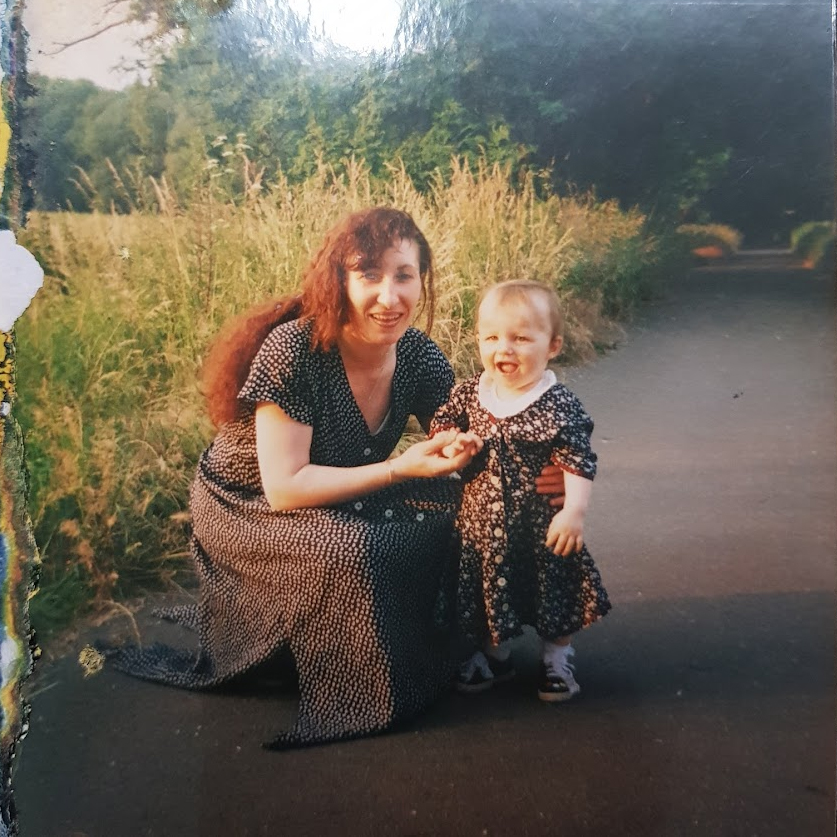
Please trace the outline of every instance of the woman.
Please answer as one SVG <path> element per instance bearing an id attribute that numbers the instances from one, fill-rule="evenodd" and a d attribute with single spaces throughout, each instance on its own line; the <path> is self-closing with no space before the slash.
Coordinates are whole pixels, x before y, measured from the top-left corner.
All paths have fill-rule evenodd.
<path id="1" fill-rule="evenodd" d="M 381 731 L 425 708 L 450 682 L 451 669 L 444 606 L 450 599 L 444 583 L 457 568 L 452 526 L 458 494 L 455 481 L 447 477 L 469 462 L 477 441 L 452 460 L 440 455 L 454 431 L 414 445 L 399 456 L 388 460 L 412 414 L 426 430 L 436 408 L 446 401 L 453 382 L 452 368 L 432 341 L 410 325 L 423 304 L 432 323 L 434 298 L 432 255 L 426 239 L 407 213 L 378 207 L 350 215 L 331 231 L 306 271 L 300 296 L 261 306 L 235 321 L 212 348 L 204 374 L 210 415 L 220 432 L 201 458 L 190 497 L 193 526 L 191 549 L 200 583 L 199 603 L 172 615 L 199 630 L 200 650 L 197 657 L 162 646 L 120 649 L 114 664 L 138 676 L 188 688 L 205 688 L 228 681 L 285 649 L 292 653 L 301 683 L 297 725 L 267 745 L 277 748 L 343 739 Z"/>

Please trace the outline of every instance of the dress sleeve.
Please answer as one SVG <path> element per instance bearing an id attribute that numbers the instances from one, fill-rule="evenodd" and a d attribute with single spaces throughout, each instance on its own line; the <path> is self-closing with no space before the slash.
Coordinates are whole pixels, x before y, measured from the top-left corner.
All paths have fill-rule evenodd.
<path id="1" fill-rule="evenodd" d="M 439 348 L 427 337 L 419 333 L 419 350 L 416 357 L 418 374 L 418 379 L 411 411 L 421 423 L 430 419 L 438 408 L 447 401 L 454 383 L 454 375 L 452 367 Z"/>
<path id="2" fill-rule="evenodd" d="M 594 480 L 597 470 L 597 456 L 591 449 L 590 439 L 594 425 L 591 417 L 587 414 L 578 398 L 566 389 L 559 396 L 562 419 L 551 457 L 551 462 L 572 473 L 590 480 Z"/>
<path id="3" fill-rule="evenodd" d="M 436 412 L 431 422 L 429 436 L 432 437 L 442 431 L 454 428 L 464 432 L 469 429 L 469 419 L 467 409 L 466 384 L 462 383 L 454 387 L 447 402 L 440 406 Z"/>
<path id="4" fill-rule="evenodd" d="M 309 368 L 311 361 L 311 349 L 305 332 L 295 321 L 277 326 L 267 337 L 253 360 L 247 380 L 238 395 L 239 399 L 250 402 L 269 402 L 277 404 L 286 414 L 296 421 L 310 426 L 314 424 L 313 388 L 309 380 Z"/>

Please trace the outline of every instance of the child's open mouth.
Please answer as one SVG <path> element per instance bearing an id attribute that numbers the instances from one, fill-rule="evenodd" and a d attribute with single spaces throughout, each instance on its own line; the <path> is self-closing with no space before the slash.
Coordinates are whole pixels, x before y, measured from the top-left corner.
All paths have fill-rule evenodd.
<path id="1" fill-rule="evenodd" d="M 500 362 L 495 365 L 497 370 L 502 374 L 506 375 L 511 374 L 517 370 L 518 366 L 516 363 L 508 362 Z"/>

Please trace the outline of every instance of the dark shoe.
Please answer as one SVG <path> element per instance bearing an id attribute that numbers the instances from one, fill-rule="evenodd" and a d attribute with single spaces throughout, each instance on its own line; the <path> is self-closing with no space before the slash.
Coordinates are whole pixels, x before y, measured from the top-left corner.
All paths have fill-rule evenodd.
<path id="1" fill-rule="evenodd" d="M 496 684 L 506 682 L 514 677 L 516 673 L 510 656 L 503 662 L 478 651 L 462 664 L 456 682 L 456 688 L 458 692 L 474 694 L 484 691 Z"/>
<path id="2" fill-rule="evenodd" d="M 490 655 L 486 655 L 489 667 L 493 675 L 493 683 L 496 685 L 510 681 L 516 676 L 516 671 L 511 656 L 502 661 L 495 658 Z"/>
<path id="3" fill-rule="evenodd" d="M 545 664 L 541 663 L 541 677 L 537 696 L 542 700 L 548 702 L 558 702 L 568 700 L 580 692 L 580 687 L 575 679 L 573 666 L 565 659 L 561 666 L 547 668 Z"/>
<path id="4" fill-rule="evenodd" d="M 456 688 L 459 692 L 473 694 L 487 690 L 493 685 L 494 677 L 486 657 L 482 652 L 478 651 L 461 664 L 456 681 Z"/>

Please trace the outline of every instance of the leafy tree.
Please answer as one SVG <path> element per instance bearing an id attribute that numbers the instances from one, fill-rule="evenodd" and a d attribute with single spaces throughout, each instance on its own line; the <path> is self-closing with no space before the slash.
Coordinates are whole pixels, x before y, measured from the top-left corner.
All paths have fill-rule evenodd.
<path id="1" fill-rule="evenodd" d="M 642 208 L 666 223 L 714 218 L 742 228 L 751 242 L 779 236 L 802 220 L 831 214 L 831 55 L 828 11 L 815 4 L 718 5 L 714 4 L 554 0 L 405 0 L 394 48 L 369 60 L 333 48 L 282 0 L 222 0 L 112 0 L 140 21 L 155 18 L 167 36 L 150 85 L 108 94 L 81 87 L 54 88 L 43 83 L 42 105 L 33 107 L 33 142 L 39 152 L 39 205 L 56 207 L 69 201 L 67 176 L 74 164 L 85 167 L 102 204 L 126 208 L 107 163 L 168 178 L 184 199 L 205 174 L 206 156 L 216 137 L 245 135 L 248 157 L 270 177 L 279 169 L 292 179 L 308 176 L 322 160 L 338 168 L 352 155 L 365 158 L 374 176 L 385 176 L 387 161 L 400 156 L 418 184 L 430 184 L 436 167 L 445 172 L 453 155 L 552 170 L 554 189 L 573 184 Z"/>
<path id="2" fill-rule="evenodd" d="M 67 208 L 80 209 L 88 208 L 70 180 L 74 173 L 74 166 L 83 163 L 79 150 L 80 118 L 88 101 L 97 94 L 98 88 L 91 82 L 54 79 L 33 75 L 32 82 L 36 95 L 27 100 L 21 122 L 22 137 L 37 159 L 32 185 L 37 207 L 54 210 Z"/>
<path id="3" fill-rule="evenodd" d="M 422 62 L 437 69 L 426 77 L 442 84 L 469 111 L 505 120 L 514 140 L 534 149 L 532 161 L 542 166 L 553 163 L 556 185 L 568 181 L 673 218 L 715 215 L 761 237 L 782 227 L 782 211 L 818 216 L 829 212 L 831 172 L 831 78 L 830 19 L 825 4 L 749 4 L 675 3 L 556 0 L 408 0 L 399 32 L 402 55 L 418 50 Z"/>

